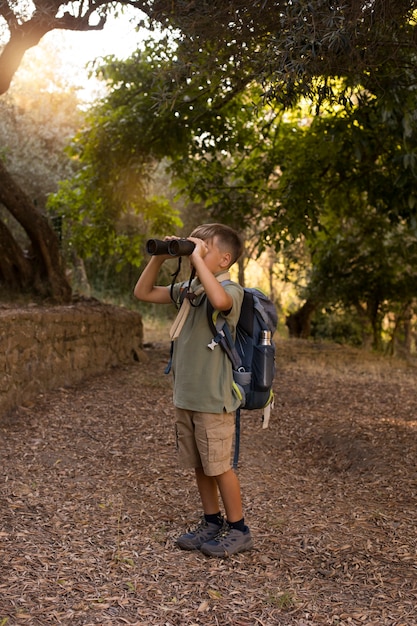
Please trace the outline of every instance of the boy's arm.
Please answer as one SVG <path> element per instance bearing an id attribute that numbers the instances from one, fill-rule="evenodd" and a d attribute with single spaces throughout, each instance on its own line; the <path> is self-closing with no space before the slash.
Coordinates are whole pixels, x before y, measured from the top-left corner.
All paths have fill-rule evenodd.
<path id="1" fill-rule="evenodd" d="M 212 272 L 206 265 L 204 261 L 204 257 L 207 252 L 207 247 L 204 241 L 190 237 L 191 240 L 197 245 L 190 258 L 190 259 L 196 270 L 199 279 L 204 287 L 206 295 L 214 309 L 220 311 L 225 312 L 230 311 L 233 305 L 233 300 L 231 296 L 220 283 Z M 227 271 L 228 267 L 228 263 L 226 260 L 224 270 Z"/>
<path id="2" fill-rule="evenodd" d="M 155 285 L 159 271 L 164 261 L 168 258 L 163 255 L 157 255 L 152 257 L 139 278 L 134 289 L 134 296 L 140 300 L 148 302 L 164 304 L 169 304 L 171 300 L 168 287 Z"/>

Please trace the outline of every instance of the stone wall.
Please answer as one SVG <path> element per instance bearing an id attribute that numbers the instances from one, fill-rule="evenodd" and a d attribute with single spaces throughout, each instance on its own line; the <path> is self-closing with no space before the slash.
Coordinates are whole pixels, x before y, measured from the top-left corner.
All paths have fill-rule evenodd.
<path id="1" fill-rule="evenodd" d="M 63 306 L 50 307 L 34 306 L 12 308 L 6 307 L 0 308 L 0 416 L 16 406 L 32 400 L 40 393 L 60 386 L 71 385 L 89 376 L 103 372 L 111 367 L 139 360 L 142 354 L 143 338 L 143 328 L 141 314 L 92 301 Z"/>

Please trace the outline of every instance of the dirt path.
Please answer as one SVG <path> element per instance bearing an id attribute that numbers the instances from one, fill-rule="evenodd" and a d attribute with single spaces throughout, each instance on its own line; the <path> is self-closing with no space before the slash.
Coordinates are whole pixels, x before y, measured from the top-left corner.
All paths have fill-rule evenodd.
<path id="1" fill-rule="evenodd" d="M 0 626 L 66 624 L 86 626 L 96 624 L 179 626 L 369 625 L 413 626 L 417 625 L 417 437 L 416 370 L 363 356 L 352 350 L 304 343 L 281 342 L 279 348 L 275 410 L 268 430 L 261 430 L 260 415 L 243 414 L 240 475 L 248 521 L 256 541 L 254 551 L 224 560 L 208 559 L 199 553 L 183 553 L 174 546 L 174 538 L 200 515 L 192 474 L 177 469 L 171 424 L 171 392 L 163 371 L 167 355 L 167 345 L 147 350 L 149 361 L 96 378 L 72 389 L 58 389 L 0 422 L 2 482 L 0 492 Z"/>

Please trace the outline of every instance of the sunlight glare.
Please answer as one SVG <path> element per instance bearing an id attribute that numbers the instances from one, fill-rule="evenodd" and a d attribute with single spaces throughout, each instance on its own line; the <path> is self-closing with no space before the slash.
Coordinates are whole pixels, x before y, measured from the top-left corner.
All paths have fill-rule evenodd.
<path id="1" fill-rule="evenodd" d="M 90 102 L 104 94 L 104 85 L 96 79 L 89 77 L 89 70 L 87 65 L 98 58 L 113 55 L 120 59 L 128 58 L 137 48 L 148 32 L 143 29 L 135 31 L 135 22 L 139 21 L 141 14 L 136 11 L 136 20 L 132 22 L 132 12 L 117 17 L 109 17 L 106 25 L 102 31 L 88 31 L 82 32 L 57 30 L 51 31 L 45 35 L 39 45 L 27 51 L 25 57 L 42 54 L 44 49 L 50 51 L 54 49 L 59 57 L 64 68 L 65 79 L 68 84 L 77 88 L 81 101 Z M 39 79 L 41 80 L 43 66 L 39 65 Z"/>

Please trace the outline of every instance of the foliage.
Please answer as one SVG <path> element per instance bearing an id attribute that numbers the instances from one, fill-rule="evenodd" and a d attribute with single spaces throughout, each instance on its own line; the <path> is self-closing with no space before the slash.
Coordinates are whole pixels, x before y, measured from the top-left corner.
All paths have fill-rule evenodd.
<path id="1" fill-rule="evenodd" d="M 326 340 L 341 344 L 347 344 L 359 347 L 363 345 L 366 338 L 366 334 L 358 318 L 357 312 L 353 309 L 337 307 L 326 307 L 314 315 L 311 325 L 311 336 L 317 340 Z"/>
<path id="2" fill-rule="evenodd" d="M 106 148 L 101 133 L 111 142 L 110 156 L 116 161 L 137 159 L 145 170 L 156 159 L 169 157 L 174 178 L 182 194 L 203 204 L 211 217 L 230 223 L 243 231 L 252 226 L 262 247 L 270 245 L 286 251 L 288 270 L 303 261 L 308 284 L 305 295 L 331 306 L 354 307 L 372 328 L 375 346 L 380 342 L 382 321 L 389 310 L 400 313 L 415 296 L 415 200 L 416 98 L 410 69 L 404 86 L 404 75 L 390 78 L 390 91 L 381 77 L 368 77 L 366 84 L 349 87 L 349 80 L 335 80 L 331 89 L 346 98 L 343 107 L 324 102 L 305 103 L 289 112 L 263 99 L 263 87 L 254 81 L 243 91 L 236 89 L 228 79 L 230 64 L 210 78 L 205 72 L 206 67 L 190 68 L 187 78 L 182 75 L 181 46 L 171 51 L 164 41 L 161 46 L 150 46 L 124 64 L 111 59 L 99 70 L 111 88 L 107 100 L 91 119 L 91 131 L 81 142 L 83 153 L 94 162 Z M 312 105 L 316 106 L 315 117 L 310 114 Z"/>
<path id="3" fill-rule="evenodd" d="M 3 91 L 26 49 L 52 28 L 101 29 L 109 12 L 129 4 L 144 11 L 153 23 L 169 27 L 176 44 L 174 51 L 169 38 L 160 45 L 151 44 L 125 64 L 110 58 L 99 70 L 111 88 L 109 98 L 92 112 L 86 130 L 78 136 L 71 153 L 79 168 L 75 177 L 64 185 L 50 204 L 63 220 L 77 249 L 86 257 L 98 254 L 107 259 L 113 250 L 115 266 L 140 262 L 141 235 L 149 228 L 165 230 L 178 219 L 160 199 L 149 200 L 149 182 L 156 164 L 167 157 L 181 192 L 207 209 L 208 214 L 249 232 L 265 246 L 272 244 L 287 251 L 289 266 L 304 246 L 303 259 L 312 262 L 309 290 L 317 296 L 350 306 L 352 301 L 339 291 L 353 287 L 345 277 L 337 283 L 339 294 L 329 279 L 328 267 L 348 267 L 357 242 L 364 242 L 360 266 L 373 263 L 372 270 L 385 276 L 383 254 L 396 250 L 399 264 L 398 244 L 402 234 L 414 247 L 415 195 L 415 83 L 416 33 L 414 0 L 344 3 L 279 1 L 244 3 L 239 0 L 205 3 L 173 3 L 165 0 L 114 2 L 74 2 L 59 12 L 64 3 L 39 0 L 34 4 L 13 2 L 1 7 L 0 14 L 11 35 L 0 54 L 0 72 Z M 356 306 L 366 309 L 376 333 L 387 293 L 391 304 L 405 292 L 393 272 L 392 286 L 375 295 L 375 288 L 359 280 L 356 265 Z M 311 123 L 302 110 L 292 116 L 284 115 L 282 106 L 293 108 L 309 95 L 318 117 Z M 362 214 L 371 216 L 365 227 L 372 229 L 374 220 L 380 237 L 375 241 L 365 235 Z M 339 111 L 324 107 L 339 102 Z M 155 213 L 155 221 L 149 220 L 150 212 Z"/>
<path id="4" fill-rule="evenodd" d="M 333 95 L 340 98 L 340 91 L 334 88 L 333 78 L 340 76 L 349 77 L 351 86 L 360 82 L 363 75 L 376 74 L 380 77 L 391 76 L 415 65 L 408 52 L 416 47 L 415 18 L 416 0 L 382 0 L 376 1 L 353 0 L 344 3 L 315 0 L 308 2 L 297 2 L 286 0 L 244 2 L 240 0 L 232 0 L 228 2 L 174 3 L 169 0 L 158 0 L 144 3 L 144 10 L 155 19 L 179 31 L 182 51 L 182 63 L 184 71 L 191 66 L 204 67 L 207 75 L 217 76 L 224 66 L 230 66 L 229 85 L 247 84 L 254 80 L 263 86 L 267 98 L 291 107 L 297 103 L 301 95 L 312 96 L 319 101 Z"/>
<path id="5" fill-rule="evenodd" d="M 64 148 L 79 127 L 82 117 L 76 92 L 73 87 L 61 78 L 62 68 L 62 61 L 57 50 L 45 47 L 42 52 L 31 59 L 25 59 L 20 71 L 8 93 L 0 99 L 0 121 L 1 155 L 7 164 L 10 173 L 25 189 L 38 206 L 44 208 L 47 195 L 56 189 L 59 180 L 71 175 L 71 163 L 64 153 Z M 37 65 L 47 63 L 48 67 L 41 82 L 37 76 Z"/>
<path id="6" fill-rule="evenodd" d="M 288 156 L 283 163 L 278 193 L 280 205 L 272 215 L 267 235 L 277 237 L 287 216 L 299 230 L 291 233 L 294 238 L 301 234 L 310 253 L 312 268 L 306 295 L 322 303 L 343 305 L 349 310 L 353 305 L 372 327 L 374 346 L 380 346 L 382 322 L 388 311 L 397 311 L 399 316 L 416 296 L 417 237 L 415 203 L 416 172 L 414 166 L 414 155 L 417 148 L 417 129 L 414 121 L 410 122 L 414 105 L 410 97 L 406 105 L 395 105 L 399 94 L 394 92 L 390 110 L 384 99 L 365 94 L 355 107 L 315 118 L 309 127 L 294 130 L 295 141 L 285 147 Z"/>
<path id="7" fill-rule="evenodd" d="M 100 189 L 93 187 L 87 179 L 88 171 L 82 171 L 81 175 L 62 183 L 57 193 L 51 195 L 48 201 L 48 209 L 56 215 L 62 218 L 62 234 L 68 246 L 67 255 L 72 252 L 83 258 L 93 257 L 97 263 L 100 259 L 110 261 L 117 271 L 125 265 L 139 266 L 143 259 L 144 239 L 150 231 L 159 236 L 173 230 L 173 224 L 181 225 L 179 217 L 164 198 L 134 198 L 133 193 L 124 203 L 112 204 L 112 194 L 107 197 L 103 196 Z"/>
<path id="8" fill-rule="evenodd" d="M 241 86 L 254 80 L 263 85 L 269 98 L 289 104 L 297 103 L 300 94 L 314 93 L 320 98 L 332 92 L 332 83 L 315 82 L 316 77 L 351 76 L 354 84 L 359 76 L 368 73 L 386 74 L 393 66 L 403 72 L 405 67 L 403 53 L 415 45 L 415 0 L 380 0 L 376 1 L 352 0 L 344 3 L 315 0 L 308 2 L 295 2 L 291 0 L 255 0 L 249 4 L 240 0 L 201 2 L 173 2 L 169 0 L 85 0 L 75 0 L 70 3 L 59 0 L 37 0 L 33 2 L 13 0 L 0 5 L 0 24 L 10 36 L 0 55 L 0 94 L 7 90 L 10 81 L 26 49 L 37 44 L 45 33 L 54 29 L 65 29 L 86 31 L 102 29 L 110 12 L 121 12 L 127 6 L 138 9 L 138 23 L 145 14 L 152 25 L 170 29 L 181 44 L 182 50 L 179 67 L 181 76 L 187 75 L 191 66 L 205 68 L 206 75 L 216 77 L 227 65 L 234 70 L 228 77 L 229 85 Z"/>
<path id="9" fill-rule="evenodd" d="M 94 257 L 97 263 L 111 263 L 116 271 L 127 265 L 139 266 L 143 259 L 144 239 L 150 232 L 157 236 L 166 235 L 182 225 L 178 213 L 165 196 L 150 194 L 152 175 L 163 155 L 162 144 L 169 150 L 169 135 L 164 128 L 158 142 L 153 145 L 147 139 L 153 115 L 149 98 L 141 112 L 135 104 L 135 94 L 139 91 L 146 96 L 147 90 L 151 93 L 151 86 L 147 81 L 152 80 L 152 74 L 133 80 L 133 72 L 137 61 L 135 57 L 125 63 L 117 63 L 109 58 L 104 77 L 107 81 L 126 86 L 125 99 L 121 99 L 119 91 L 115 90 L 100 103 L 93 107 L 87 116 L 85 125 L 75 138 L 69 149 L 69 154 L 77 165 L 77 171 L 74 177 L 61 183 L 58 193 L 51 195 L 48 202 L 48 209 L 63 219 L 65 240 L 69 242 L 69 247 L 84 259 Z M 138 119 L 142 115 L 142 126 L 139 131 Z"/>

